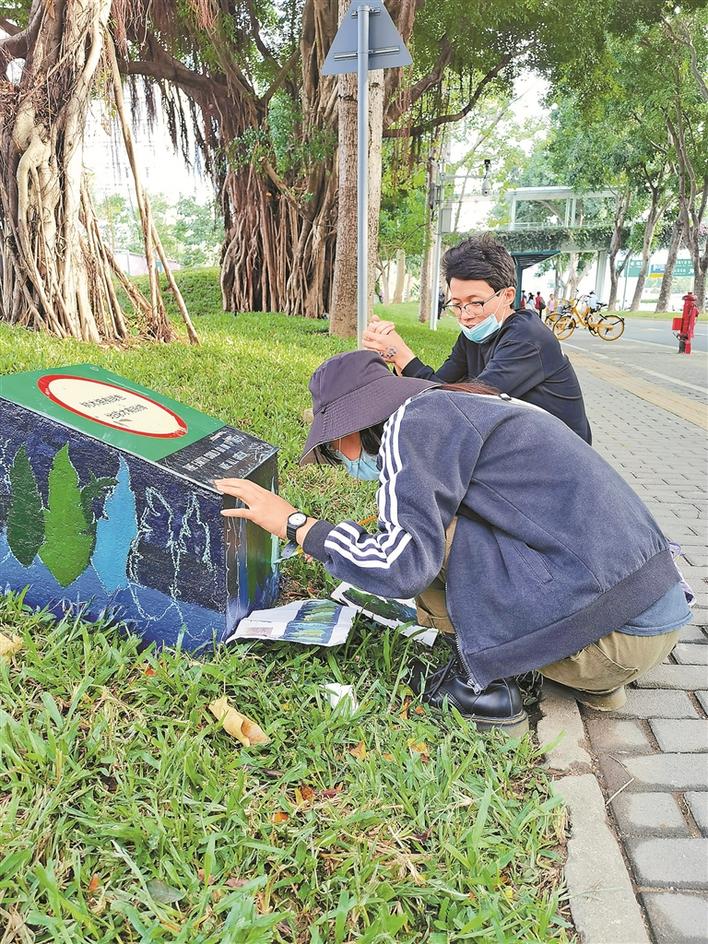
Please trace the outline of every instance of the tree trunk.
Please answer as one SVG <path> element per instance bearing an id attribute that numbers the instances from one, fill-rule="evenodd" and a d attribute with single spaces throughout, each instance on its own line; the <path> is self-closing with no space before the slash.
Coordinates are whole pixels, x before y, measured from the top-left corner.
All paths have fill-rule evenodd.
<path id="1" fill-rule="evenodd" d="M 90 342 L 127 340 L 128 328 L 112 282 L 114 274 L 122 282 L 146 333 L 161 340 L 172 334 L 169 323 L 155 316 L 162 303 L 158 291 L 150 304 L 125 278 L 101 236 L 95 212 L 83 180 L 83 137 L 90 99 L 104 51 L 104 37 L 112 0 L 34 0 L 17 55 L 25 60 L 17 85 L 0 76 L 0 88 L 4 99 L 0 117 L 0 159 L 4 168 L 0 183 L 0 231 L 2 235 L 0 318 L 8 323 L 48 330 L 59 337 L 71 337 Z M 110 72 L 106 83 L 111 88 Z"/>
<path id="2" fill-rule="evenodd" d="M 656 312 L 664 312 L 669 310 L 670 299 L 673 280 L 673 273 L 682 237 L 683 223 L 680 214 L 675 221 L 673 226 L 668 249 L 668 254 L 656 307 Z"/>
<path id="3" fill-rule="evenodd" d="M 337 233 L 337 250 L 335 258 L 330 323 L 330 333 L 343 337 L 356 336 L 357 320 L 357 153 L 357 75 L 345 74 L 338 77 L 338 169 L 339 175 Z M 345 220 L 349 229 L 345 230 Z"/>
<path id="4" fill-rule="evenodd" d="M 570 255 L 568 268 L 567 289 L 567 297 L 570 299 L 576 299 L 577 288 L 579 279 L 579 274 L 577 269 L 579 257 L 579 253 L 575 252 L 571 252 Z"/>
<path id="5" fill-rule="evenodd" d="M 622 247 L 622 240 L 623 230 L 631 196 L 629 190 L 616 194 L 614 224 L 608 256 L 608 266 L 610 278 L 610 289 L 607 310 L 612 311 L 616 310 L 619 277 L 624 267 L 627 263 L 628 256 L 626 256 L 623 265 L 618 269 L 616 259 Z"/>
<path id="6" fill-rule="evenodd" d="M 648 273 L 652 250 L 653 241 L 656 228 L 663 214 L 664 208 L 659 205 L 659 192 L 653 191 L 649 213 L 645 225 L 642 249 L 642 253 L 640 270 L 630 305 L 630 311 L 638 311 L 640 304 Z"/>
<path id="7" fill-rule="evenodd" d="M 405 284 L 406 268 L 406 254 L 404 249 L 398 249 L 396 253 L 396 278 L 393 299 L 394 304 L 399 304 L 403 302 Z"/>
<path id="8" fill-rule="evenodd" d="M 435 248 L 435 239 L 434 228 L 435 218 L 432 205 L 437 181 L 437 156 L 433 148 L 428 161 L 427 187 L 428 199 L 426 210 L 425 233 L 424 249 L 421 262 L 420 287 L 419 322 L 423 324 L 429 323 L 430 316 L 432 267 Z"/>

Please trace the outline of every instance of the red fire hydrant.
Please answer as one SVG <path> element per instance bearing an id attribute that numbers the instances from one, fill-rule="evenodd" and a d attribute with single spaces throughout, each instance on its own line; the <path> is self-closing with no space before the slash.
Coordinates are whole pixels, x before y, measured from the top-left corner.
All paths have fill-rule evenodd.
<path id="1" fill-rule="evenodd" d="M 696 303 L 696 298 L 693 294 L 689 292 L 683 298 L 684 303 L 682 315 L 673 319 L 672 324 L 672 328 L 679 340 L 679 353 L 691 354 L 691 342 L 694 335 L 696 320 L 699 313 Z"/>

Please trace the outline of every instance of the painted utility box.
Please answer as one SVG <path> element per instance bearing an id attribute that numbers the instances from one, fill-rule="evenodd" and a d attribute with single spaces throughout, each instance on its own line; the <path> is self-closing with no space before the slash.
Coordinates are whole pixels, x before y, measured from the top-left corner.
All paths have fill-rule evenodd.
<path id="1" fill-rule="evenodd" d="M 48 607 L 56 616 L 81 608 L 88 619 L 104 617 L 124 621 L 145 640 L 173 646 L 181 636 L 184 649 L 195 650 L 226 638 L 249 611 L 273 606 L 278 594 L 277 541 L 253 524 L 219 515 L 222 508 L 236 505 L 213 488 L 213 478 L 246 477 L 273 491 L 277 488 L 276 449 L 267 443 L 132 382 L 91 365 L 78 366 L 0 376 L 0 591 L 27 589 L 25 600 L 31 606 Z"/>

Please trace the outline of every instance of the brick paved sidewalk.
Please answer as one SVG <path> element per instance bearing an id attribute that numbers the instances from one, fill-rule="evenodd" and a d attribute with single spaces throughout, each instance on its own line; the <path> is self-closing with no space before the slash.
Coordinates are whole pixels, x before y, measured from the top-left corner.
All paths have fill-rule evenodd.
<path id="1" fill-rule="evenodd" d="M 626 707 L 610 715 L 583 709 L 582 716 L 610 816 L 617 831 L 649 932 L 656 944 L 708 941 L 708 536 L 706 532 L 706 504 L 708 497 L 705 420 L 702 427 L 658 406 L 654 395 L 651 403 L 625 388 L 621 377 L 613 373 L 611 382 L 584 367 L 582 356 L 577 358 L 577 367 L 593 428 L 595 448 L 618 470 L 644 500 L 669 538 L 683 546 L 680 568 L 698 596 L 693 621 L 670 659 L 629 689 Z M 636 389 L 629 372 L 625 373 L 627 389 Z"/>

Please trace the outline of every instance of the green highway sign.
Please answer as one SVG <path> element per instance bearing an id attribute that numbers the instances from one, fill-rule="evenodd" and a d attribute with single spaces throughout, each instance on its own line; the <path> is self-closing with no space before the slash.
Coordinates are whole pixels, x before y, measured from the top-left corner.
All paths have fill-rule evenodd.
<path id="1" fill-rule="evenodd" d="M 681 258 L 676 260 L 674 267 L 673 274 L 674 278 L 688 277 L 692 277 L 694 274 L 693 264 L 691 259 Z M 626 269 L 626 273 L 629 278 L 635 278 L 639 276 L 641 268 L 641 259 L 630 259 Z M 654 279 L 663 277 L 665 269 L 665 263 L 652 263 L 647 276 Z"/>

